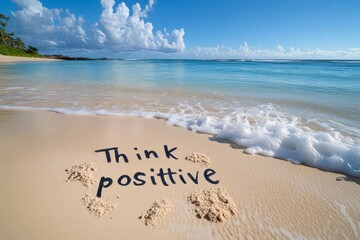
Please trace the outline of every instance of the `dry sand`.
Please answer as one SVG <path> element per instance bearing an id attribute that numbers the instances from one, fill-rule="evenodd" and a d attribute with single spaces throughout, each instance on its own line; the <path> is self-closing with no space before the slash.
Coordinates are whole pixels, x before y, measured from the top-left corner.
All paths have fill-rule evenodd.
<path id="1" fill-rule="evenodd" d="M 295 165 L 288 162 L 266 157 L 243 154 L 241 149 L 233 147 L 227 143 L 220 143 L 207 134 L 197 134 L 182 128 L 167 126 L 162 120 L 119 117 L 87 116 L 71 116 L 45 112 L 0 110 L 0 187 L 1 191 L 0 204 L 0 239 L 252 239 L 315 239 L 358 239 L 360 232 L 360 181 L 340 174 L 326 172 L 304 166 Z M 216 223 L 195 217 L 193 205 L 188 203 L 187 197 L 194 191 L 225 187 L 238 211 L 223 222 Z M 164 187 L 159 181 L 157 185 L 150 184 L 148 177 L 146 185 L 136 186 L 132 183 L 126 186 L 119 185 L 117 181 L 119 176 L 126 174 L 134 181 L 134 172 L 143 172 L 149 175 L 151 167 L 157 172 L 159 168 L 177 170 L 176 183 Z M 92 175 L 98 182 L 88 189 L 77 182 L 66 182 L 69 176 L 64 170 L 68 167 L 95 160 L 97 169 Z M 171 213 L 162 218 L 155 227 L 146 226 L 138 216 L 159 199 L 168 199 L 173 207 Z M 187 161 L 185 157 L 194 152 L 200 152 L 211 158 L 211 167 L 217 173 L 210 177 L 221 181 L 218 185 L 211 184 L 204 179 L 203 173 L 207 167 Z M 104 151 L 96 154 L 95 150 L 117 146 L 119 152 L 128 153 L 129 163 L 123 161 L 107 163 Z M 104 202 L 96 203 L 97 185 L 103 175 L 114 180 L 111 186 L 103 189 L 101 200 L 109 204 L 105 208 L 112 211 L 103 212 L 103 207 L 98 210 L 97 206 L 104 206 Z M 150 149 L 159 153 L 159 158 L 137 160 L 136 155 L 145 149 Z M 198 177 L 199 185 L 186 178 L 187 184 L 179 182 L 179 168 L 185 178 L 188 172 L 194 174 L 199 171 Z M 178 147 L 173 153 L 179 160 L 166 158 L 164 151 L 165 143 L 169 148 Z M 94 206 L 91 211 L 97 214 L 89 214 L 89 205 Z"/>
<path id="2" fill-rule="evenodd" d="M 95 176 L 94 178 L 94 173 L 97 169 L 95 163 L 96 162 L 90 161 L 92 162 L 87 162 L 74 165 L 64 170 L 68 174 L 68 176 L 66 180 L 67 182 L 72 181 L 79 182 L 84 186 L 88 188 L 89 188 L 94 184 L 97 182 Z"/>
<path id="3" fill-rule="evenodd" d="M 204 154 L 200 153 L 192 153 L 188 155 L 185 158 L 185 160 L 195 163 L 198 163 L 208 167 L 209 165 L 210 167 L 210 158 Z"/>
<path id="4" fill-rule="evenodd" d="M 0 63 L 10 63 L 21 62 L 38 61 L 60 61 L 57 59 L 42 58 L 24 57 L 8 56 L 0 54 Z"/>
<path id="5" fill-rule="evenodd" d="M 160 220 L 162 220 L 167 214 L 171 212 L 173 207 L 170 201 L 166 199 L 159 201 L 155 201 L 151 208 L 149 209 L 140 216 L 139 219 L 142 219 L 145 225 L 151 225 L 156 226 Z"/>
<path id="6" fill-rule="evenodd" d="M 229 195 L 225 188 L 211 188 L 213 189 L 198 190 L 193 192 L 188 195 L 188 202 L 195 206 L 195 213 L 198 218 L 203 218 L 211 222 L 223 222 L 228 220 L 232 216 L 236 214 L 237 208 L 231 197 Z"/>
<path id="7" fill-rule="evenodd" d="M 104 200 L 100 198 L 95 197 L 89 194 L 85 194 L 85 195 L 82 199 L 84 206 L 88 209 L 89 213 L 99 218 L 105 215 L 107 212 L 116 208 L 116 204 L 114 204 L 110 201 L 108 200 Z"/>

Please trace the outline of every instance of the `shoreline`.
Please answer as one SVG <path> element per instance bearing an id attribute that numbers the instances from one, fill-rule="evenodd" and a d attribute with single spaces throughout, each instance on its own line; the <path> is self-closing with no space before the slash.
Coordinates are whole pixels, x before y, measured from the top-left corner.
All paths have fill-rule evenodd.
<path id="1" fill-rule="evenodd" d="M 161 120 L 135 117 L 95 116 L 78 116 L 31 110 L 0 110 L 0 159 L 2 159 L 0 170 L 0 184 L 3 191 L 0 207 L 5 220 L 1 225 L 0 238 L 13 238 L 44 239 L 48 238 L 87 239 L 109 239 L 118 237 L 143 239 L 150 238 L 166 239 L 170 237 L 175 239 L 232 238 L 240 237 L 269 238 L 338 238 L 346 236 L 350 238 L 359 238 L 360 207 L 357 202 L 360 197 L 359 180 L 340 174 L 327 172 L 301 165 L 297 165 L 269 157 L 245 154 L 242 149 L 234 148 L 230 144 L 216 141 L 209 134 L 198 134 L 184 128 L 168 126 Z M 73 165 L 95 160 L 98 169 L 94 174 L 97 180 L 102 176 L 110 177 L 115 180 L 111 187 L 103 189 L 102 199 L 110 199 L 119 206 L 98 220 L 89 214 L 80 201 L 85 193 L 95 195 L 98 188 L 96 184 L 88 190 L 75 182 L 65 182 L 66 178 L 65 169 Z M 186 196 L 191 192 L 198 189 L 208 189 L 213 187 L 225 187 L 234 201 L 238 209 L 237 214 L 224 223 L 212 223 L 202 219 L 196 219 L 186 201 Z M 185 173 L 199 171 L 199 184 L 176 184 L 168 186 L 147 184 L 140 187 L 130 185 L 122 187 L 116 183 L 118 177 L 125 174 L 131 176 L 138 171 L 149 173 L 151 169 L 170 168 L 177 172 L 180 168 Z M 138 218 L 143 211 L 149 208 L 155 200 L 168 199 L 174 206 L 173 210 L 157 227 L 145 226 Z M 211 160 L 210 168 L 217 172 L 213 177 L 221 182 L 217 186 L 204 181 L 202 175 L 206 167 L 184 161 L 185 156 L 192 152 L 199 152 L 208 156 Z M 110 147 L 117 147 L 129 156 L 129 163 L 106 162 L 105 155 L 93 151 Z M 135 159 L 135 147 L 139 149 L 151 149 L 159 153 L 159 159 Z M 174 154 L 179 160 L 167 159 L 161 154 L 165 144 L 171 147 L 178 147 Z"/>
<path id="2" fill-rule="evenodd" d="M 6 63 L 25 62 L 32 62 L 51 61 L 86 61 L 105 60 L 114 60 L 110 58 L 98 58 L 78 57 L 72 57 L 61 55 L 44 55 L 41 57 L 29 57 L 13 56 L 9 56 L 0 54 L 0 63 Z"/>
<path id="3" fill-rule="evenodd" d="M 50 61 L 59 61 L 59 59 L 44 58 L 28 57 L 9 56 L 8 56 L 0 54 L 0 63 L 8 63 L 25 62 L 33 62 Z"/>

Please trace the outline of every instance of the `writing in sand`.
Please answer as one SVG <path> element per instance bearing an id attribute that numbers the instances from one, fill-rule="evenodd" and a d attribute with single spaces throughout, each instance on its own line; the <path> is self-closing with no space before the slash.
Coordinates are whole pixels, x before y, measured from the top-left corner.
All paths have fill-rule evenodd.
<path id="1" fill-rule="evenodd" d="M 195 184 L 199 184 L 199 170 L 194 173 L 188 172 L 183 172 L 182 169 L 173 170 L 170 168 L 160 168 L 157 170 L 150 168 L 150 173 L 146 173 L 139 171 L 129 175 L 127 174 L 120 175 L 117 181 L 118 185 L 123 187 L 129 185 L 142 186 L 148 183 L 155 185 L 160 185 L 164 186 L 175 185 L 178 183 L 183 184 L 191 183 Z M 117 162 L 118 163 L 129 163 L 131 159 L 131 155 L 120 152 L 116 146 L 111 148 L 100 149 L 95 151 L 97 153 L 105 153 L 107 163 Z M 145 150 L 141 152 L 135 147 L 134 149 L 135 153 L 135 157 L 137 161 L 144 159 L 159 158 L 158 152 L 151 150 Z M 97 197 L 101 197 L 103 189 L 110 187 L 114 182 L 112 178 L 103 176 L 99 182 L 97 193 Z M 211 184 L 217 184 L 221 181 L 215 179 L 215 170 L 208 168 L 201 174 L 206 181 Z M 164 153 L 166 159 L 177 161 L 178 159 L 175 155 L 176 147 L 170 148 L 166 145 L 164 145 Z"/>

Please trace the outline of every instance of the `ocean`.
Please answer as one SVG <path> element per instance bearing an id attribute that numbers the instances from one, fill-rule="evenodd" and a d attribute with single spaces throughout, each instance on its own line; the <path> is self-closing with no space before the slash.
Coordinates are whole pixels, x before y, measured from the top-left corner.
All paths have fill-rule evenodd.
<path id="1" fill-rule="evenodd" d="M 165 119 L 167 124 L 184 127 L 193 131 L 213 134 L 217 139 L 229 141 L 243 148 L 246 153 L 264 155 L 314 167 L 327 171 L 339 172 L 360 178 L 360 61 L 304 60 L 132 60 L 28 62 L 0 65 L 0 109 L 22 109 L 52 111 L 65 114 L 86 115 L 95 115 L 134 116 Z"/>

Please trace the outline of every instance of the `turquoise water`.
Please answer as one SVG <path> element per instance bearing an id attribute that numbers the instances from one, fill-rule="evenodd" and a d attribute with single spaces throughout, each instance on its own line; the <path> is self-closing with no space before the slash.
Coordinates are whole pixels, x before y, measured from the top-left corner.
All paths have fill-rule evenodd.
<path id="1" fill-rule="evenodd" d="M 21 63 L 0 65 L 0 108 L 40 109 L 70 114 L 129 115 L 148 117 L 165 118 L 168 124 L 186 127 L 194 131 L 205 132 L 233 142 L 243 147 L 247 153 L 278 157 L 297 163 L 305 164 L 326 170 L 341 172 L 360 177 L 360 61 L 290 61 L 208 60 L 111 60 L 107 61 L 70 61 Z"/>

